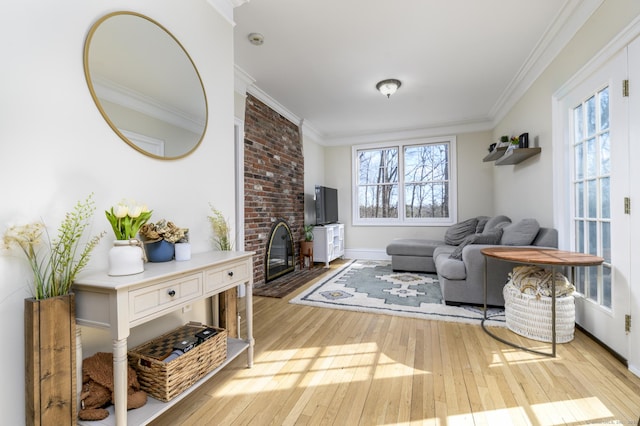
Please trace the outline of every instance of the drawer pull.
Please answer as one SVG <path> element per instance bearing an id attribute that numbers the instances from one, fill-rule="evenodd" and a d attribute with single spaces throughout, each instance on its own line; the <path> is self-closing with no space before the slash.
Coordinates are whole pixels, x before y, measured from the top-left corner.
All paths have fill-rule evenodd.
<path id="1" fill-rule="evenodd" d="M 234 274 L 233 271 L 229 271 L 228 274 L 229 277 L 233 277 Z"/>
<path id="2" fill-rule="evenodd" d="M 169 296 L 174 297 L 176 293 L 175 290 L 171 289 L 173 290 L 169 290 L 168 293 Z"/>

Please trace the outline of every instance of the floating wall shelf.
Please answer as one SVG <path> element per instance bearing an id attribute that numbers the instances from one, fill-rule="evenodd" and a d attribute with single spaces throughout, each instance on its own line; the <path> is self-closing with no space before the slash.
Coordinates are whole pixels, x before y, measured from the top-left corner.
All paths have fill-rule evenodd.
<path id="1" fill-rule="evenodd" d="M 527 159 L 540 153 L 542 148 L 538 147 L 535 147 L 533 148 L 517 148 L 507 152 L 495 161 L 495 165 L 510 165 L 517 164 Z"/>
<path id="2" fill-rule="evenodd" d="M 507 148 L 505 147 L 497 147 L 486 156 L 483 158 L 483 162 L 495 161 L 496 160 L 503 156 Z"/>

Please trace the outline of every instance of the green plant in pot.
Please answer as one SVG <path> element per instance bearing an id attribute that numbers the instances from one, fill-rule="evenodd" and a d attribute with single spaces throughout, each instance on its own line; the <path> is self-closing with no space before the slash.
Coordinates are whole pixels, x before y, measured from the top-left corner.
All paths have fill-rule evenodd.
<path id="1" fill-rule="evenodd" d="M 215 249 L 222 251 L 228 251 L 233 250 L 233 243 L 231 237 L 231 228 L 228 221 L 222 213 L 222 212 L 210 204 L 211 214 L 207 217 L 210 223 L 213 233 L 213 241 Z"/>
<path id="2" fill-rule="evenodd" d="M 139 204 L 132 200 L 122 200 L 121 202 L 105 211 L 105 215 L 112 227 L 116 240 L 112 243 L 114 244 L 109 253 L 109 262 L 108 275 L 115 276 L 133 275 L 144 271 L 145 252 L 142 247 L 142 242 L 136 238 L 140 229 L 150 218 L 153 212 L 144 204 Z"/>
<path id="3" fill-rule="evenodd" d="M 102 232 L 87 240 L 83 237 L 86 230 L 90 225 L 95 208 L 91 193 L 84 202 L 78 202 L 72 211 L 66 213 L 65 217 L 58 229 L 58 235 L 52 241 L 43 222 L 39 222 L 9 227 L 3 236 L 4 247 L 9 250 L 16 247 L 20 249 L 27 259 L 33 275 L 33 298 L 39 300 L 66 295 L 70 293 L 74 279 L 89 262 L 91 253 L 106 232 Z"/>
<path id="4" fill-rule="evenodd" d="M 303 235 L 304 239 L 300 242 L 300 246 L 301 268 L 304 267 L 304 263 L 305 257 L 309 257 L 309 267 L 313 267 L 313 241 L 314 237 L 313 232 L 313 225 L 307 225 L 309 224 L 303 226 Z"/>
<path id="5" fill-rule="evenodd" d="M 304 225 L 303 229 L 304 235 L 304 241 L 307 242 L 312 242 L 314 238 L 313 231 L 313 225 Z"/>
<path id="6" fill-rule="evenodd" d="M 89 262 L 91 253 L 105 233 L 101 233 L 85 239 L 85 233 L 90 225 L 95 208 L 91 193 L 84 202 L 78 202 L 72 211 L 68 212 L 58 229 L 57 238 L 51 239 L 43 222 L 9 227 L 2 238 L 6 249 L 19 248 L 26 257 L 33 275 L 32 297 L 24 300 L 25 390 L 25 424 L 48 424 L 53 418 L 57 424 L 75 424 L 77 415 L 76 321 L 75 316 L 75 298 L 71 288 L 75 278 Z M 41 404 L 41 401 L 55 401 L 55 404 Z"/>

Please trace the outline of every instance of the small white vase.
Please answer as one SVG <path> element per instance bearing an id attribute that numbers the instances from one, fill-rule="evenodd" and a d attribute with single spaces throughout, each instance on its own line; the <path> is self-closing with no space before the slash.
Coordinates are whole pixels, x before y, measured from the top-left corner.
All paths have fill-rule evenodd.
<path id="1" fill-rule="evenodd" d="M 175 260 L 178 261 L 183 261 L 190 260 L 191 258 L 191 248 L 190 243 L 176 243 L 175 246 Z"/>
<path id="2" fill-rule="evenodd" d="M 118 276 L 131 275 L 143 272 L 144 270 L 143 250 L 139 241 L 134 239 L 130 240 L 115 240 L 114 245 L 109 252 L 109 264 L 108 275 L 113 276 Z"/>

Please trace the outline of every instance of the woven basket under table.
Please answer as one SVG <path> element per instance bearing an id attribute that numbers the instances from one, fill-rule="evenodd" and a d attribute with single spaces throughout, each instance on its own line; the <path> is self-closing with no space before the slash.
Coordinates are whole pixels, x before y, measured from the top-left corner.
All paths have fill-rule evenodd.
<path id="1" fill-rule="evenodd" d="M 505 314 L 507 327 L 512 331 L 522 336 L 532 339 L 545 342 L 552 342 L 552 318 L 551 311 L 552 301 L 550 297 L 539 297 L 523 293 L 509 282 L 503 289 L 503 293 L 505 301 Z M 575 317 L 574 296 L 564 296 L 556 298 L 556 343 L 563 343 L 569 342 L 574 339 Z"/>
<path id="2" fill-rule="evenodd" d="M 208 327 L 203 325 L 187 324 L 137 347 L 128 352 L 129 363 L 136 372 L 141 388 L 151 396 L 162 401 L 167 402 L 191 386 L 201 378 L 219 366 L 225 361 L 227 354 L 227 330 L 215 328 L 219 333 L 176 358 L 168 362 L 161 361 L 173 351 L 174 342 L 178 342 L 192 336 Z"/>

